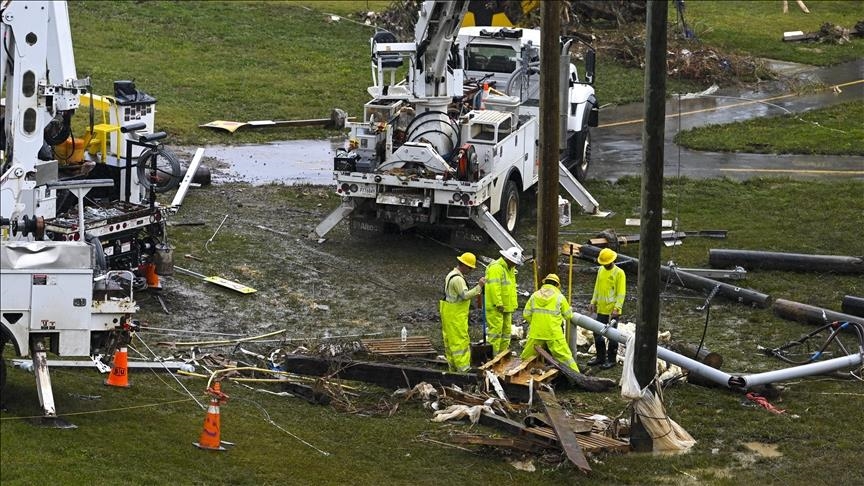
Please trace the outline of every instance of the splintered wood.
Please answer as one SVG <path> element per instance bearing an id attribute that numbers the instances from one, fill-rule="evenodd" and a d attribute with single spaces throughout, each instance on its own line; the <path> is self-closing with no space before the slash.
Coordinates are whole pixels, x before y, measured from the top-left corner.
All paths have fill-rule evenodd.
<path id="1" fill-rule="evenodd" d="M 506 383 L 512 383 L 527 386 L 531 379 L 539 383 L 546 383 L 552 380 L 560 372 L 556 369 L 552 368 L 548 369 L 536 356 L 525 360 L 511 355 L 510 351 L 503 351 L 496 356 L 491 360 L 479 368 L 482 370 L 488 370 L 492 372 Z"/>
<path id="2" fill-rule="evenodd" d="M 424 336 L 410 336 L 404 341 L 399 338 L 365 339 L 361 340 L 361 344 L 366 352 L 372 355 L 387 356 L 417 356 L 436 355 L 437 353 L 428 337 Z"/>

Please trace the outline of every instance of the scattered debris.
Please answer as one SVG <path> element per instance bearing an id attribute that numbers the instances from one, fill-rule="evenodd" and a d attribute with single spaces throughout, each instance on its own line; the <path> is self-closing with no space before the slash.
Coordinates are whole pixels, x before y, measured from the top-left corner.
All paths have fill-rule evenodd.
<path id="1" fill-rule="evenodd" d="M 345 111 L 337 108 L 333 108 L 330 118 L 311 119 L 299 120 L 257 120 L 244 122 L 217 120 L 198 126 L 200 127 L 211 128 L 224 130 L 233 133 L 240 128 L 247 127 L 256 128 L 282 126 L 295 127 L 318 126 L 323 126 L 329 129 L 343 129 L 347 120 L 353 121 L 356 117 L 348 117 Z"/>
<path id="2" fill-rule="evenodd" d="M 546 414 L 561 446 L 570 461 L 579 468 L 582 472 L 587 473 L 591 471 L 591 469 L 578 442 L 575 432 L 568 426 L 566 415 L 557 400 L 553 394 L 545 391 L 538 391 L 537 394 L 546 412 Z"/>
<path id="3" fill-rule="evenodd" d="M 207 276 L 175 265 L 174 268 L 178 273 L 198 278 L 210 283 L 224 287 L 238 292 L 244 294 L 248 294 L 257 292 L 257 290 L 248 286 L 217 276 Z"/>

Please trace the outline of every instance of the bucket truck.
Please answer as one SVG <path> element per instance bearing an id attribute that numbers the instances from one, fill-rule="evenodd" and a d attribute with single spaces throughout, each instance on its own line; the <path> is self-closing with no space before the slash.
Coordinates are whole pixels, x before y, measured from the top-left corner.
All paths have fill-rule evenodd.
<path id="1" fill-rule="evenodd" d="M 483 244 L 487 234 L 500 248 L 520 247 L 512 236 L 520 213 L 520 195 L 534 187 L 537 181 L 539 134 L 539 30 L 492 27 L 459 28 L 468 8 L 469 1 L 425 1 L 420 8 L 412 42 L 399 42 L 390 32 L 380 31 L 371 38 L 372 72 L 371 100 L 365 104 L 362 121 L 348 123 L 347 145 L 334 156 L 335 191 L 344 201 L 308 235 L 320 239 L 344 218 L 350 217 L 352 230 L 379 230 L 388 225 L 402 230 L 423 226 L 448 227 L 457 244 Z M 593 90 L 594 50 L 586 55 L 586 73 L 581 79 L 570 61 L 570 41 L 563 41 L 560 56 L 562 83 L 562 130 L 559 169 L 561 185 L 587 213 L 597 213 L 598 204 L 579 182 L 584 179 L 590 159 L 589 127 L 597 127 L 599 106 Z"/>
<path id="2" fill-rule="evenodd" d="M 117 156 L 112 165 L 104 160 L 97 164 L 78 161 L 84 148 L 72 138 L 71 118 L 84 96 L 93 102 L 89 80 L 77 78 L 67 6 L 63 1 L 1 1 L 0 8 L 3 45 L 0 61 L 3 71 L 0 91 L 5 92 L 0 169 L 0 351 L 9 343 L 18 357 L 31 357 L 39 398 L 46 422 L 58 426 L 69 425 L 57 418 L 46 356 L 48 350 L 60 356 L 89 356 L 104 368 L 99 355 L 109 356 L 116 347 L 128 341 L 138 307 L 133 298 L 133 274 L 142 262 L 152 264 L 160 243 L 164 242 L 164 221 L 160 208 L 154 205 L 151 190 L 149 202 L 135 198 L 142 193 L 133 174 L 132 156 L 122 164 Z M 165 133 L 146 133 L 147 124 L 131 113 L 115 129 L 125 135 L 128 155 L 137 146 L 150 146 Z M 0 389 L 6 382 L 5 360 L 0 367 Z"/>

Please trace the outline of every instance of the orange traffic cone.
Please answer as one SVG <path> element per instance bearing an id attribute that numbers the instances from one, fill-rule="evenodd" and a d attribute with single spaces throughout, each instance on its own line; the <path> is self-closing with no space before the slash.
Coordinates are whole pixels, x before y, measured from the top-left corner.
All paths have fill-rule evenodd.
<path id="1" fill-rule="evenodd" d="M 128 387 L 130 386 L 128 378 L 128 364 L 127 347 L 121 347 L 114 355 L 112 369 L 108 379 L 105 381 L 105 385 L 120 387 Z"/>
<path id="2" fill-rule="evenodd" d="M 211 396 L 210 404 L 203 425 L 203 429 L 198 442 L 192 444 L 201 449 L 223 451 L 227 450 L 226 446 L 230 447 L 234 445 L 233 443 L 220 440 L 220 404 L 228 399 L 227 395 L 221 392 L 221 386 L 219 382 L 215 382 L 212 389 L 206 390 Z"/>

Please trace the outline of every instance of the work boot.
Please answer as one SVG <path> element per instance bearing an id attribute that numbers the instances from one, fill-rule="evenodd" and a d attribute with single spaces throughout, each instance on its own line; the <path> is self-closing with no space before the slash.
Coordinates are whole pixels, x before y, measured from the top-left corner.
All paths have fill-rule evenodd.
<path id="1" fill-rule="evenodd" d="M 608 369 L 613 368 L 616 364 L 617 363 L 613 360 L 609 360 L 611 361 L 605 361 L 601 366 L 602 369 Z"/>
<path id="2" fill-rule="evenodd" d="M 593 358 L 587 362 L 588 367 L 589 366 L 594 366 L 602 364 L 605 362 L 605 358 L 601 357 L 598 355 Z"/>

